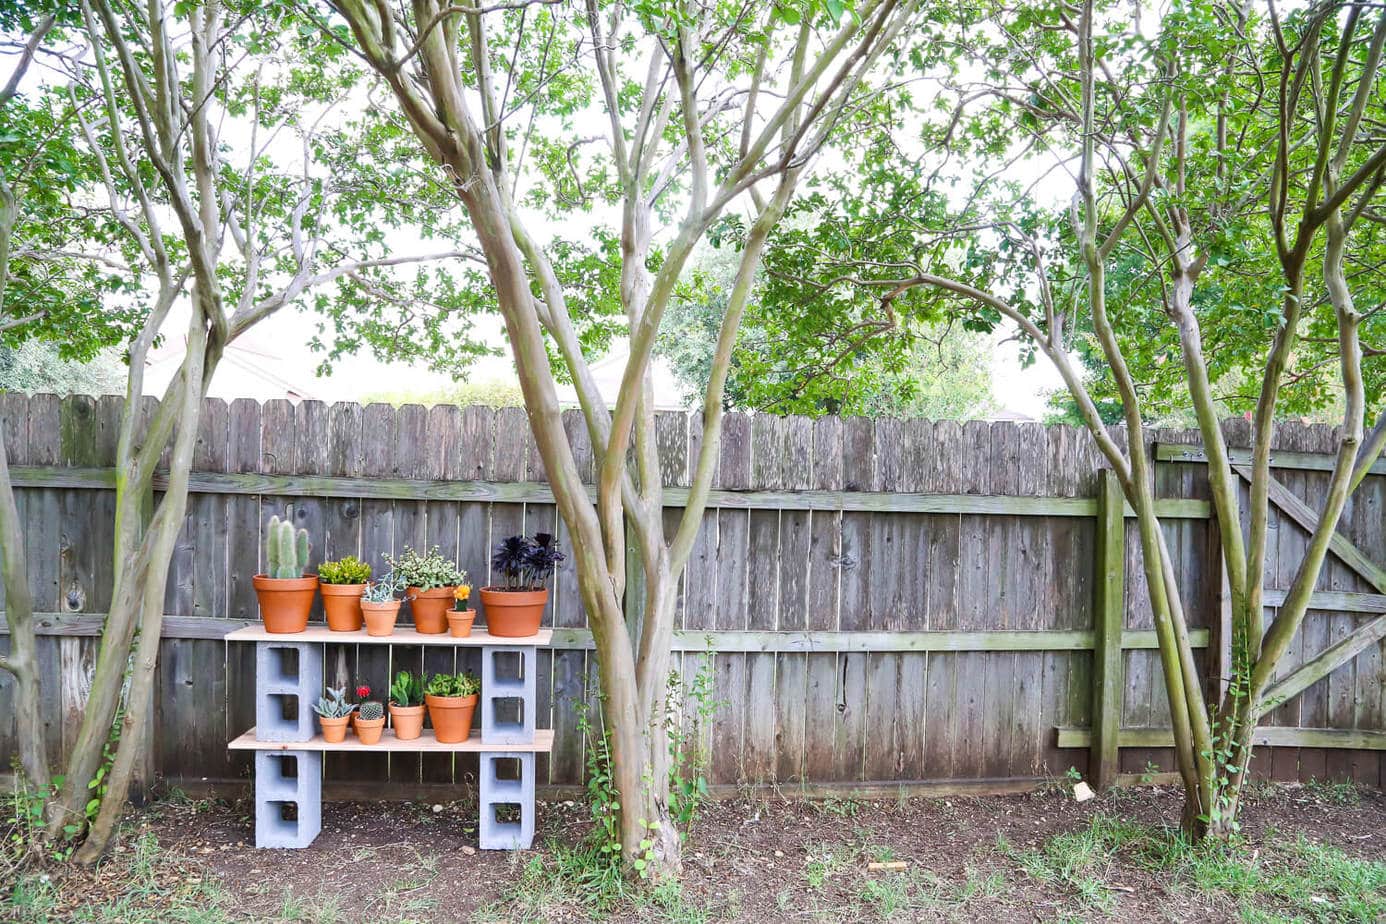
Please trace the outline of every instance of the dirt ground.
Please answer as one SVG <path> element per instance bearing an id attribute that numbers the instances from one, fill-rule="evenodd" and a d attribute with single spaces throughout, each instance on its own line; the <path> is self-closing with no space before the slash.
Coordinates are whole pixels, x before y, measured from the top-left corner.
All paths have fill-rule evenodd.
<path id="1" fill-rule="evenodd" d="M 113 859 L 93 875 L 56 867 L 47 875 L 48 904 L 11 902 L 15 920 L 457 921 L 474 920 L 756 921 L 763 922 L 903 920 L 1033 921 L 1075 920 L 1186 921 L 1370 920 L 1386 913 L 1386 802 L 1381 793 L 1298 787 L 1260 788 L 1245 808 L 1242 844 L 1215 863 L 1168 846 L 1167 824 L 1178 818 L 1179 796 L 1169 789 L 1125 790 L 1080 804 L 1058 785 L 1048 792 L 1006 797 L 810 802 L 768 798 L 707 804 L 688 838 L 681 884 L 623 897 L 595 897 L 572 850 L 589 831 L 586 806 L 574 803 L 542 803 L 534 850 L 513 854 L 477 850 L 474 804 L 344 803 L 324 805 L 322 833 L 310 848 L 298 851 L 254 850 L 250 804 L 170 799 L 135 817 Z M 143 875 L 149 884 L 133 904 L 129 894 Z"/>

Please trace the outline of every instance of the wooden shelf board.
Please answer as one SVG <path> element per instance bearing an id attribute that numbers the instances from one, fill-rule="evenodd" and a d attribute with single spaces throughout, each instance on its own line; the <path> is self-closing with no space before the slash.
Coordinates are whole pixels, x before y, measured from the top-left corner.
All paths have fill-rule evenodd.
<path id="1" fill-rule="evenodd" d="M 253 625 L 231 631 L 224 636 L 226 641 L 263 642 L 267 641 L 354 644 L 415 645 L 465 647 L 498 646 L 549 646 L 553 633 L 551 629 L 541 629 L 533 636 L 514 638 L 492 636 L 482 628 L 474 628 L 470 636 L 457 638 L 447 633 L 437 634 L 421 634 L 411 626 L 397 626 L 391 636 L 369 636 L 364 629 L 353 632 L 332 631 L 323 624 L 310 624 L 303 633 L 269 633 L 260 625 Z"/>
<path id="2" fill-rule="evenodd" d="M 534 742 L 527 744 L 482 744 L 479 729 L 473 729 L 472 735 L 462 743 L 438 743 L 431 729 L 425 729 L 419 738 L 407 741 L 396 740 L 392 729 L 386 728 L 377 744 L 365 745 L 350 732 L 342 743 L 328 743 L 319 734 L 304 742 L 278 742 L 258 741 L 255 736 L 256 729 L 253 727 L 227 744 L 228 749 L 277 751 L 294 750 L 344 752 L 542 752 L 549 752 L 553 749 L 554 735 L 553 729 L 536 729 Z"/>

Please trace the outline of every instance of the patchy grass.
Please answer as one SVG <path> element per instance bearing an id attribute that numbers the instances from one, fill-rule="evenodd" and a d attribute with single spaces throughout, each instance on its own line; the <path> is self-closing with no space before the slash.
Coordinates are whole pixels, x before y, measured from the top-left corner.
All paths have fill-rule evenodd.
<path id="1" fill-rule="evenodd" d="M 1047 886 L 1067 892 L 1071 911 L 1112 913 L 1119 893 L 1131 890 L 1119 884 L 1125 869 L 1157 874 L 1171 890 L 1227 901 L 1246 922 L 1267 922 L 1293 920 L 1333 922 L 1368 922 L 1386 919 L 1386 863 L 1353 856 L 1340 849 L 1297 836 L 1268 836 L 1263 846 L 1253 850 L 1240 841 L 1194 845 L 1169 828 L 1139 824 L 1104 814 L 1093 817 L 1085 829 L 1052 837 L 1038 849 L 1018 850 L 1001 839 L 997 851 L 1014 861 L 1027 876 Z"/>

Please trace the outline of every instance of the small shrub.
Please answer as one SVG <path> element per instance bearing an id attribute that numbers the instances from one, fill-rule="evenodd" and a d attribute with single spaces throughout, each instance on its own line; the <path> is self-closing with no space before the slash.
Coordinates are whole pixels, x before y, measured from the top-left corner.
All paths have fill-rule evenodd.
<path id="1" fill-rule="evenodd" d="M 442 555 L 438 546 L 432 547 L 427 554 L 422 555 L 406 545 L 404 552 L 398 559 L 388 556 L 386 558 L 398 580 L 406 587 L 414 587 L 424 590 L 455 586 L 466 581 L 466 575 L 458 567 L 456 563 Z"/>
<path id="2" fill-rule="evenodd" d="M 365 583 L 370 579 L 372 572 L 371 566 L 354 556 L 349 555 L 337 561 L 330 561 L 324 562 L 319 566 L 318 575 L 321 583 L 332 585 L 352 585 Z"/>
<path id="3" fill-rule="evenodd" d="M 474 674 L 469 672 L 461 672 L 456 674 L 442 673 L 434 674 L 429 677 L 426 688 L 426 693 L 433 696 L 448 697 L 469 696 L 479 694 L 481 687 L 480 679 Z"/>

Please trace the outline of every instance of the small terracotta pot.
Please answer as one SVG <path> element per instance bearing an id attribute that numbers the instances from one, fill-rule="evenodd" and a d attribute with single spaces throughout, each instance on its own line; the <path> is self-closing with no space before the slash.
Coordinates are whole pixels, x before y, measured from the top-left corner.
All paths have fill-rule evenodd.
<path id="1" fill-rule="evenodd" d="M 331 743 L 340 743 L 344 741 L 348 725 L 353 716 L 345 716 L 332 718 L 319 716 L 319 721 L 324 741 Z"/>
<path id="2" fill-rule="evenodd" d="M 331 584 L 321 583 L 320 585 L 327 625 L 330 630 L 344 632 L 358 631 L 362 628 L 363 616 L 361 605 L 361 595 L 365 588 L 365 584 Z"/>
<path id="3" fill-rule="evenodd" d="M 448 586 L 425 590 L 415 587 L 409 587 L 407 593 L 410 598 L 410 603 L 415 629 L 421 634 L 441 634 L 449 630 L 445 614 L 454 599 L 454 587 Z"/>
<path id="4" fill-rule="evenodd" d="M 424 723 L 425 709 L 423 705 L 407 707 L 398 706 L 392 703 L 388 707 L 392 727 L 398 740 L 412 740 L 420 737 Z"/>
<path id="5" fill-rule="evenodd" d="M 462 611 L 450 608 L 446 613 L 449 632 L 452 637 L 466 637 L 470 636 L 472 628 L 477 612 L 473 609 Z"/>
<path id="6" fill-rule="evenodd" d="M 480 695 L 449 697 L 426 694 L 425 699 L 430 720 L 434 729 L 436 740 L 440 743 L 458 743 L 466 741 L 470 736 L 473 716 Z"/>
<path id="7" fill-rule="evenodd" d="M 386 720 L 384 716 L 375 720 L 362 720 L 355 712 L 352 717 L 355 733 L 362 744 L 371 745 L 378 743 L 381 737 Z"/>
<path id="8" fill-rule="evenodd" d="M 538 633 L 548 598 L 548 590 L 528 591 L 510 591 L 495 587 L 487 587 L 480 590 L 481 601 L 485 610 L 488 634 L 501 637 L 528 637 Z"/>
<path id="9" fill-rule="evenodd" d="M 277 579 L 262 574 L 253 576 L 253 584 L 258 600 L 262 619 L 266 632 L 287 634 L 305 631 L 319 581 L 317 575 L 305 575 L 301 578 Z"/>
<path id="10" fill-rule="evenodd" d="M 362 600 L 360 606 L 363 613 L 367 634 L 376 637 L 389 636 L 393 634 L 401 603 L 397 600 L 384 603 L 373 603 Z"/>

